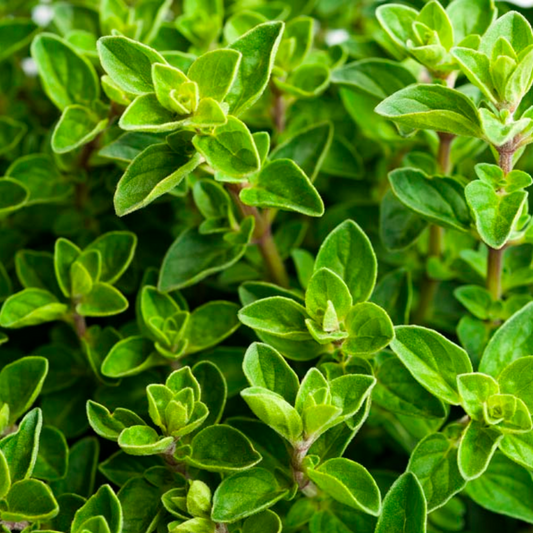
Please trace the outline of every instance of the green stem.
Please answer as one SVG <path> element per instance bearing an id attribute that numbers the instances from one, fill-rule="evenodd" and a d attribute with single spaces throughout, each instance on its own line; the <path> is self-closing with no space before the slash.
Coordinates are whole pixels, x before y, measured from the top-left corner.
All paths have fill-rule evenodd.
<path id="1" fill-rule="evenodd" d="M 432 305 L 438 289 L 439 281 L 432 278 L 426 272 L 422 281 L 419 304 L 414 314 L 414 319 L 415 323 L 423 324 L 430 318 L 431 314 Z M 437 156 L 437 161 L 440 171 L 443 175 L 447 175 L 452 171 L 451 157 L 450 159 L 451 146 L 454 136 L 446 133 L 438 133 L 439 141 L 439 146 Z M 431 225 L 429 229 L 429 239 L 427 260 L 432 257 L 440 257 L 443 251 L 444 229 L 436 225 Z"/>
<path id="2" fill-rule="evenodd" d="M 503 264 L 503 248 L 499 249 L 489 248 L 487 271 L 487 287 L 492 297 L 495 301 L 500 300 L 502 295 L 501 277 Z"/>
<path id="3" fill-rule="evenodd" d="M 486 278 L 487 282 L 487 287 L 493 299 L 496 301 L 500 300 L 502 295 L 502 281 L 501 281 L 503 266 L 503 252 L 504 248 L 496 249 L 488 247 L 488 253 L 487 274 Z M 514 139 L 499 148 L 499 165 L 505 176 L 512 171 L 513 165 L 513 159 L 516 148 Z"/>
<path id="4" fill-rule="evenodd" d="M 257 208 L 244 204 L 241 200 L 239 194 L 243 187 L 241 184 L 227 184 L 227 187 L 244 217 L 253 216 L 255 220 L 254 240 L 264 260 L 270 279 L 277 284 L 285 288 L 289 287 L 289 278 L 283 261 L 280 255 L 271 231 L 271 223 L 267 216 L 263 216 Z"/>

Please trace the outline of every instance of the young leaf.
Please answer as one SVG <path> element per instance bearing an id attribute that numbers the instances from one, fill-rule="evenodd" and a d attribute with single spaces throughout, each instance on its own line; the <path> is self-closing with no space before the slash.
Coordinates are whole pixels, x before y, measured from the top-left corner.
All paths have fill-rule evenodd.
<path id="1" fill-rule="evenodd" d="M 458 461 L 459 469 L 464 479 L 470 481 L 477 478 L 482 475 L 487 468 L 503 436 L 498 430 L 489 427 L 485 427 L 481 424 L 475 421 L 471 421 L 462 437 L 459 449 Z"/>
<path id="2" fill-rule="evenodd" d="M 347 220 L 335 228 L 328 236 L 322 244 L 315 261 L 315 272 L 321 268 L 328 268 L 341 277 L 348 287 L 352 296 L 353 302 L 357 303 L 368 299 L 374 287 L 377 274 L 377 261 L 369 239 L 355 222 Z"/>
<path id="3" fill-rule="evenodd" d="M 284 27 L 283 22 L 266 22 L 257 26 L 230 45 L 230 49 L 241 53 L 242 57 L 235 81 L 225 99 L 230 106 L 230 112 L 234 115 L 240 115 L 260 98 L 269 80 L 275 57 L 282 35 Z"/>
<path id="4" fill-rule="evenodd" d="M 294 404 L 299 386 L 299 381 L 297 375 L 278 352 L 266 344 L 257 343 L 253 343 L 246 352 L 243 363 L 243 371 L 252 387 L 260 387 L 265 388 L 280 395 L 290 404 Z"/>
<path id="5" fill-rule="evenodd" d="M 59 512 L 59 508 L 51 489 L 41 481 L 33 479 L 24 479 L 13 484 L 6 498 L 7 510 L 1 512 L 3 520 L 10 522 L 39 521 L 38 520 L 46 521 L 56 516 Z"/>

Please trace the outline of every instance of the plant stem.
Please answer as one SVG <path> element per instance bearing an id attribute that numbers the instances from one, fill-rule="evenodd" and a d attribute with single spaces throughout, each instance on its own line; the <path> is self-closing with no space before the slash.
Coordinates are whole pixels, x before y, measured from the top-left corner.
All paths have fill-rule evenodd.
<path id="1" fill-rule="evenodd" d="M 487 282 L 487 287 L 493 299 L 496 301 L 500 300 L 502 295 L 502 285 L 501 281 L 503 266 L 503 252 L 504 248 L 496 249 L 488 246 L 488 253 L 487 274 L 486 278 Z M 514 139 L 499 148 L 499 165 L 505 176 L 512 171 L 513 165 L 513 157 L 516 149 Z"/>
<path id="2" fill-rule="evenodd" d="M 272 117 L 274 124 L 276 132 L 279 136 L 285 129 L 285 112 L 286 108 L 282 93 L 273 82 L 271 88 L 274 99 L 272 110 Z"/>
<path id="3" fill-rule="evenodd" d="M 222 523 L 217 523 L 216 525 L 216 529 L 215 533 L 228 533 L 229 531 L 226 524 Z"/>
<path id="4" fill-rule="evenodd" d="M 240 210 L 243 216 L 253 216 L 255 220 L 254 239 L 264 260 L 270 279 L 277 284 L 285 288 L 289 286 L 289 278 L 283 261 L 280 255 L 271 231 L 271 224 L 267 217 L 263 216 L 256 207 L 245 205 L 240 199 L 239 194 L 243 187 L 241 184 L 227 184 L 228 189 L 232 195 Z"/>
<path id="5" fill-rule="evenodd" d="M 294 446 L 292 457 L 291 466 L 293 477 L 299 488 L 306 496 L 312 497 L 316 495 L 318 491 L 316 487 L 306 475 L 303 468 L 303 462 L 312 444 L 312 441 L 304 441 Z"/>
<path id="6" fill-rule="evenodd" d="M 492 297 L 495 301 L 500 300 L 502 294 L 501 279 L 503 260 L 503 248 L 499 249 L 489 248 L 487 271 L 487 287 Z"/>
<path id="7" fill-rule="evenodd" d="M 81 315 L 74 311 L 73 316 L 73 320 L 74 328 L 78 337 L 80 340 L 86 337 L 87 331 L 87 326 L 86 322 L 85 317 Z"/>
<path id="8" fill-rule="evenodd" d="M 420 298 L 418 306 L 414 314 L 414 322 L 422 324 L 430 317 L 431 308 L 439 285 L 438 280 L 432 279 L 426 272 L 422 281 Z M 451 144 L 454 138 L 451 134 L 438 132 L 439 144 L 437 156 L 437 161 L 440 171 L 444 175 L 448 175 L 451 171 L 451 161 L 450 156 L 451 148 Z M 436 225 L 431 225 L 429 229 L 429 239 L 427 260 L 432 257 L 441 257 L 443 249 L 444 229 Z"/>

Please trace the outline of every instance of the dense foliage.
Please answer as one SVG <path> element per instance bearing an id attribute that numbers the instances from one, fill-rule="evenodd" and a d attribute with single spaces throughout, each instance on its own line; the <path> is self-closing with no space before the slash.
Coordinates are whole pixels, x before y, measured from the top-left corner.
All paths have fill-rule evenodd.
<path id="1" fill-rule="evenodd" d="M 32 0 L 0 1 L 0 341 L 0 531 L 90 533 L 418 533 L 532 531 L 533 516 L 533 220 L 529 213 L 528 188 L 532 185 L 533 101 L 533 14 L 491 0 L 413 1 L 411 5 L 371 0 L 58 0 L 40 4 Z"/>

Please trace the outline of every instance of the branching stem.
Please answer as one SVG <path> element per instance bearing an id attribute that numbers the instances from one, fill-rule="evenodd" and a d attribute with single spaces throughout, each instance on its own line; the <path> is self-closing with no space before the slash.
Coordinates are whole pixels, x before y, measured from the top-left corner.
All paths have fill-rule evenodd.
<path id="1" fill-rule="evenodd" d="M 243 187 L 241 184 L 227 184 L 227 187 L 238 206 L 243 216 L 253 216 L 255 220 L 254 239 L 264 260 L 269 276 L 273 282 L 283 287 L 289 287 L 289 278 L 284 264 L 272 234 L 270 221 L 257 208 L 244 204 L 241 200 L 239 194 Z"/>

